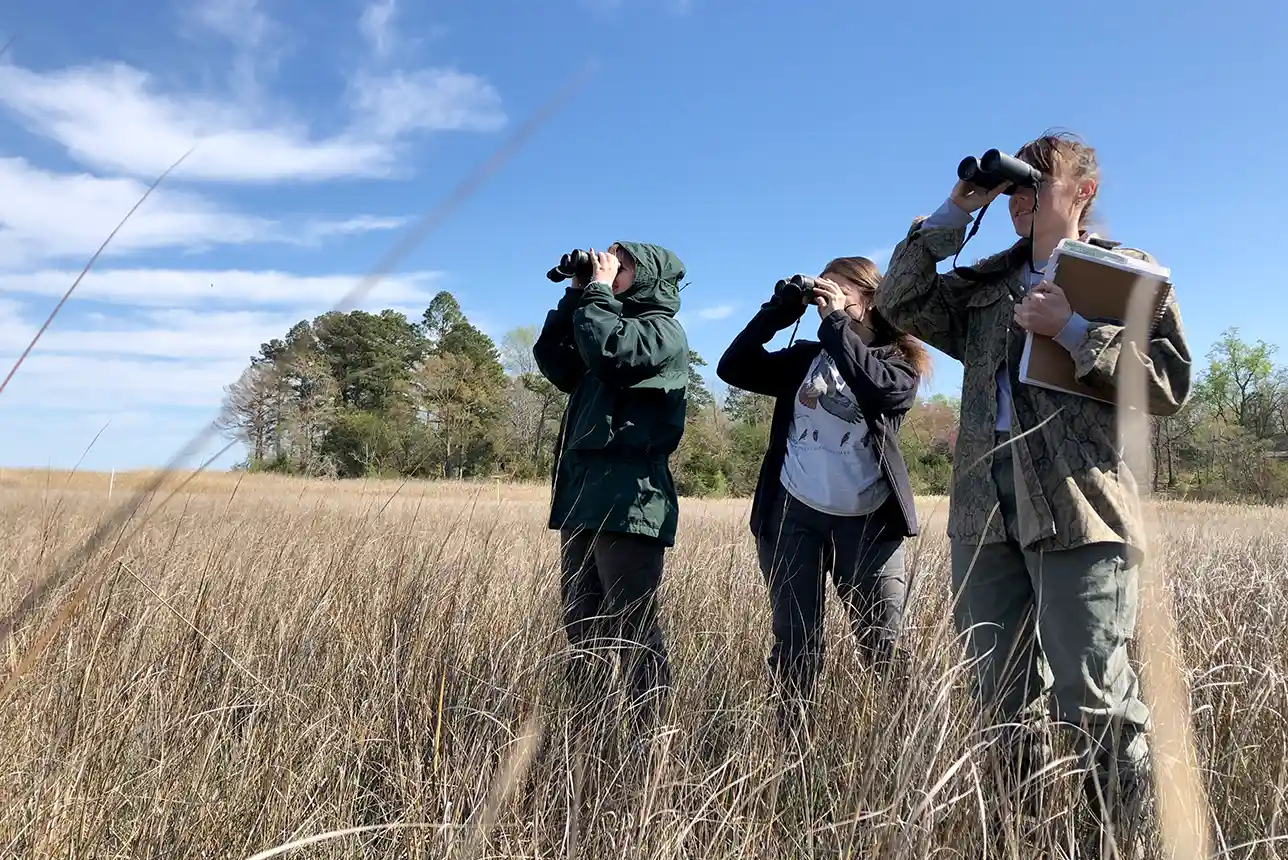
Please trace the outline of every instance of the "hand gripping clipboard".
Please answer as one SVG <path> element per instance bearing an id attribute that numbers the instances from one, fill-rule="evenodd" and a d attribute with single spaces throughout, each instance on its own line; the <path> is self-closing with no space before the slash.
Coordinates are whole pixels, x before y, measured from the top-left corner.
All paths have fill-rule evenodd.
<path id="1" fill-rule="evenodd" d="M 1066 296 L 1072 310 L 1093 323 L 1098 320 L 1125 321 L 1132 290 L 1153 290 L 1155 322 L 1172 288 L 1169 268 L 1080 241 L 1064 239 L 1055 248 L 1046 268 L 1046 279 L 1059 286 Z M 1115 402 L 1113 396 L 1075 380 L 1073 359 L 1067 350 L 1051 338 L 1028 332 L 1019 368 L 1019 379 L 1023 383 L 1091 398 L 1111 404 Z"/>

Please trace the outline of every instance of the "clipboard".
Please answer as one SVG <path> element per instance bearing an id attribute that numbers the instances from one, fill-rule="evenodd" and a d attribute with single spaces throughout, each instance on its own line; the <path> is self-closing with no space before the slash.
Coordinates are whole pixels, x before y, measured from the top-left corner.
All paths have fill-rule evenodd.
<path id="1" fill-rule="evenodd" d="M 1125 320 L 1132 290 L 1143 288 L 1153 290 L 1155 317 L 1172 288 L 1171 269 L 1080 241 L 1064 239 L 1054 249 L 1046 267 L 1046 279 L 1059 286 L 1066 296 L 1072 310 L 1091 321 L 1099 319 Z M 1114 397 L 1077 381 L 1072 357 L 1066 349 L 1051 338 L 1029 332 L 1026 337 L 1018 374 L 1022 383 L 1081 396 L 1113 404 Z"/>

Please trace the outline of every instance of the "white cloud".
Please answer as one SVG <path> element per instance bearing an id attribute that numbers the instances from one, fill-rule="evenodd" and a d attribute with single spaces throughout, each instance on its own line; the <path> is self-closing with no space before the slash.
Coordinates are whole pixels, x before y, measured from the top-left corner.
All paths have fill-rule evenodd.
<path id="1" fill-rule="evenodd" d="M 260 80 L 265 73 L 274 71 L 284 52 L 281 38 L 286 30 L 263 10 L 258 0 L 189 0 L 182 8 L 191 30 L 187 35 L 199 46 L 208 45 L 212 34 L 228 42 L 234 50 L 229 69 L 229 80 L 234 102 L 245 105 L 262 103 L 263 95 Z"/>
<path id="2" fill-rule="evenodd" d="M 395 229 L 407 223 L 410 218 L 404 217 L 376 216 L 364 215 L 350 218 L 340 221 L 310 221 L 294 229 L 290 235 L 298 244 L 311 245 L 332 237 Z M 284 235 L 282 241 L 289 241 Z"/>
<path id="3" fill-rule="evenodd" d="M 153 463 L 191 418 L 190 432 L 215 415 L 224 393 L 263 342 L 283 335 L 292 325 L 328 310 L 363 281 L 364 271 L 309 276 L 275 271 L 177 268 L 184 252 L 255 243 L 317 246 L 345 236 L 397 228 L 408 220 L 401 217 L 348 212 L 332 219 L 239 209 L 184 188 L 193 181 L 271 183 L 394 176 L 409 135 L 439 130 L 496 130 L 507 122 L 499 94 L 484 78 L 454 69 L 395 64 L 417 40 L 398 28 L 396 0 L 371 0 L 360 26 L 368 48 L 335 97 L 343 114 L 323 128 L 260 84 L 292 34 L 268 14 L 262 0 L 195 0 L 183 10 L 189 36 L 203 51 L 214 42 L 227 64 L 221 90 L 184 88 L 165 69 L 154 74 L 126 63 L 93 61 L 51 70 L 0 62 L 0 110 L 36 137 L 56 143 L 81 168 L 48 170 L 21 157 L 0 155 L 0 373 L 6 372 L 88 259 L 159 174 L 190 148 L 196 148 L 124 225 L 3 393 L 0 439 L 8 462 L 40 462 L 47 451 L 59 455 L 110 418 L 118 430 L 118 449 Z M 370 311 L 393 307 L 415 322 L 440 286 L 438 273 L 420 271 L 384 278 L 352 304 Z M 110 257 L 169 250 L 133 269 L 111 264 Z"/>
<path id="4" fill-rule="evenodd" d="M 36 168 L 19 158 L 0 158 L 0 220 L 6 229 L 0 235 L 0 266 L 10 267 L 61 256 L 85 256 L 92 253 L 143 194 L 147 186 L 133 179 L 103 179 L 87 175 L 58 174 Z M 189 194 L 158 188 L 115 237 L 110 248 L 116 252 L 174 246 L 208 245 L 249 242 L 272 227 L 271 220 L 229 212 Z"/>
<path id="5" fill-rule="evenodd" d="M 189 407 L 210 409 L 212 419 L 220 404 L 224 386 L 235 381 L 247 363 L 245 359 L 160 361 L 138 358 L 45 354 L 38 349 L 28 357 L 0 398 L 4 400 L 6 410 L 62 410 L 114 412 Z M 10 366 L 12 359 L 5 357 L 5 364 Z"/>
<path id="6" fill-rule="evenodd" d="M 359 75 L 352 83 L 352 97 L 355 107 L 375 134 L 384 138 L 393 138 L 411 131 L 493 131 L 503 126 L 506 120 L 497 91 L 481 77 L 448 69 L 423 69 L 412 72 L 396 72 L 380 75 Z"/>
<path id="7" fill-rule="evenodd" d="M 266 310 L 221 310 L 154 307 L 88 325 L 59 316 L 37 343 L 2 396 L 6 409 L 142 411 L 187 407 L 218 409 L 225 386 L 234 382 L 263 342 L 283 336 L 295 324 L 330 309 L 319 301 L 308 305 Z M 13 299 L 0 300 L 0 372 L 6 373 L 30 340 L 50 308 L 25 307 Z M 394 306 L 412 321 L 418 321 L 426 303 Z M 387 301 L 369 300 L 358 303 L 359 308 L 376 311 L 389 307 Z"/>
<path id="8" fill-rule="evenodd" d="M 258 328 L 234 334 L 226 317 L 213 327 L 191 326 L 191 320 L 171 319 L 171 325 L 119 332 L 58 330 L 58 321 L 45 333 L 1 395 L 6 413 L 30 410 L 65 410 L 77 412 L 119 412 L 181 407 L 218 407 L 224 385 L 235 380 L 261 342 L 256 340 L 248 351 L 245 347 L 261 332 Z M 0 365 L 6 375 L 37 328 L 34 322 L 21 318 L 15 302 L 0 306 L 0 334 L 3 338 Z M 205 337 L 218 334 L 231 339 L 229 346 L 215 348 Z M 154 360 L 166 351 L 167 344 L 173 351 L 173 360 Z M 103 351 L 105 337 L 117 340 L 115 349 Z"/>
<path id="9" fill-rule="evenodd" d="M 75 160 L 94 169 L 118 172 L 152 180 L 191 148 L 196 147 L 173 176 L 177 182 L 191 179 L 249 182 L 321 180 L 342 177 L 376 177 L 390 175 L 396 162 L 396 136 L 411 131 L 493 130 L 506 122 L 498 93 L 483 78 L 449 69 L 425 69 L 379 75 L 364 72 L 352 78 L 349 95 L 355 115 L 353 125 L 337 134 L 317 138 L 303 121 L 293 120 L 283 105 L 257 109 L 252 101 L 221 100 L 194 93 L 160 93 L 150 74 L 125 64 L 113 63 L 40 73 L 9 64 L 0 65 L 0 102 L 32 132 L 60 143 Z"/>
<path id="10" fill-rule="evenodd" d="M 90 270 L 69 302 L 90 301 L 150 307 L 165 307 L 223 305 L 240 307 L 274 305 L 287 305 L 311 311 L 309 316 L 328 310 L 359 283 L 362 273 L 305 276 L 272 271 L 148 269 Z M 438 288 L 439 274 L 425 271 L 382 277 L 358 304 L 381 308 L 398 305 L 424 308 Z M 80 272 L 68 270 L 45 270 L 24 274 L 7 275 L 4 279 L 5 293 L 61 297 Z"/>
<path id="11" fill-rule="evenodd" d="M 730 316 L 735 311 L 735 306 L 730 304 L 719 305 L 689 310 L 683 310 L 676 316 L 683 326 L 692 326 L 703 323 L 721 320 Z"/>
<path id="12" fill-rule="evenodd" d="M 4 351 L 13 351 L 15 359 L 35 331 L 35 325 L 27 326 L 22 321 L 22 314 L 23 306 L 19 302 L 6 298 L 0 298 L 0 343 Z M 8 367 L 4 367 L 3 374 L 8 374 Z"/>
<path id="13" fill-rule="evenodd" d="M 889 247 L 881 248 L 870 251 L 862 255 L 870 259 L 883 273 L 888 265 L 889 261 L 894 249 L 894 245 Z"/>
<path id="14" fill-rule="evenodd" d="M 730 304 L 723 304 L 717 306 L 700 309 L 695 312 L 695 316 L 702 320 L 711 321 L 724 319 L 730 316 L 734 310 L 734 306 Z"/>
<path id="15" fill-rule="evenodd" d="M 232 361 L 244 364 L 259 348 L 262 343 L 285 334 L 293 324 L 310 314 L 272 313 L 241 311 L 219 312 L 177 310 L 146 312 L 139 321 L 124 322 L 119 320 L 105 327 L 79 330 L 55 323 L 40 339 L 32 355 L 89 356 L 106 356 L 112 359 L 131 357 L 167 359 Z"/>
<path id="16" fill-rule="evenodd" d="M 391 28 L 392 21 L 396 11 L 396 0 L 375 0 L 364 8 L 360 21 L 360 28 L 377 58 L 386 58 L 392 51 L 394 34 Z"/>
<path id="17" fill-rule="evenodd" d="M 91 255 L 147 190 L 145 183 L 129 178 L 101 178 L 86 174 L 60 174 L 36 168 L 20 158 L 0 158 L 0 268 L 31 267 L 52 260 L 75 258 L 81 263 Z M 288 225 L 261 217 L 231 212 L 196 195 L 166 187 L 163 182 L 128 220 L 104 252 L 105 256 L 166 248 L 204 249 L 220 245 L 266 242 L 312 245 L 330 236 L 396 227 L 403 219 L 360 216 L 336 222 L 319 221 Z"/>
<path id="18" fill-rule="evenodd" d="M 202 279 L 222 276 L 243 298 L 252 284 L 275 284 L 268 297 L 289 302 L 291 307 L 245 307 L 203 308 L 193 293 L 194 281 L 182 281 L 169 294 L 176 303 L 196 305 L 188 308 L 166 307 L 162 296 L 125 288 L 147 272 L 107 272 L 102 281 L 116 286 L 115 300 L 157 300 L 150 306 L 124 308 L 110 316 L 91 314 L 70 315 L 68 305 L 42 337 L 0 398 L 0 446 L 4 466 L 72 465 L 92 438 L 110 419 L 111 425 L 85 464 L 86 469 L 158 464 L 218 414 L 226 386 L 234 383 L 263 342 L 283 336 L 292 325 L 328 309 L 327 294 L 345 290 L 353 280 L 343 276 L 307 278 L 271 273 L 198 273 Z M 0 374 L 6 373 L 53 305 L 0 297 Z M 426 277 L 405 277 L 384 282 L 395 286 L 357 305 L 371 312 L 390 308 L 417 322 L 431 296 L 419 291 Z M 312 294 L 299 288 L 304 285 L 323 287 Z M 223 442 L 214 440 L 210 452 Z"/>
<path id="19" fill-rule="evenodd" d="M 17 114 L 30 131 L 58 141 L 74 159 L 93 168 L 153 179 L 191 148 L 198 146 L 175 174 L 179 178 L 251 181 L 315 179 L 386 172 L 392 159 L 388 148 L 377 141 L 339 137 L 315 141 L 301 124 L 279 118 L 260 122 L 246 107 L 195 96 L 169 96 L 152 92 L 150 75 L 126 65 L 112 64 L 93 67 L 78 67 L 41 74 L 12 66 L 0 66 L 0 102 Z"/>
<path id="20" fill-rule="evenodd" d="M 257 0 L 202 0 L 186 7 L 189 14 L 204 27 L 234 43 L 251 47 L 262 45 L 277 29 L 275 22 L 260 8 Z"/>

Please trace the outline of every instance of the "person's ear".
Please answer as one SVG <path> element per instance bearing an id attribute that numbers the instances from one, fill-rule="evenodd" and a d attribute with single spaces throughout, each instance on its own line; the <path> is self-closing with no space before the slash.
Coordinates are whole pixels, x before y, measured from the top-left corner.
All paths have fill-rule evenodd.
<path id="1" fill-rule="evenodd" d="M 1093 197 L 1097 187 L 1097 183 L 1095 179 L 1088 178 L 1079 182 L 1076 187 L 1075 202 L 1080 205 L 1085 206 Z"/>

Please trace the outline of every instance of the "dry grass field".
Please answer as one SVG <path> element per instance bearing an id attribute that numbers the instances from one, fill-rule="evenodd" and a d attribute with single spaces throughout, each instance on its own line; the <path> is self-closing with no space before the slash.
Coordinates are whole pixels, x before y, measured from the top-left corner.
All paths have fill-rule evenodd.
<path id="1" fill-rule="evenodd" d="M 584 756 L 569 737 L 567 707 L 560 695 L 554 536 L 544 529 L 546 491 L 539 487 L 311 483 L 283 478 L 203 475 L 162 508 L 154 501 L 78 573 L 99 583 L 0 705 L 0 848 L 12 857 L 245 858 L 330 831 L 368 828 L 294 848 L 288 856 L 306 858 L 536 857 L 645 858 L 980 857 L 983 844 L 981 805 L 988 786 L 972 737 L 959 654 L 948 627 L 943 499 L 923 500 L 924 535 L 909 548 L 916 579 L 911 613 L 918 682 L 906 690 L 872 684 L 848 652 L 839 608 L 831 598 L 820 735 L 811 754 L 794 758 L 771 742 L 764 672 L 769 623 L 741 502 L 684 502 L 680 542 L 670 557 L 663 609 L 676 680 L 674 724 L 644 753 L 610 733 Z M 1158 508 L 1157 562 L 1169 575 L 1191 696 L 1192 722 L 1220 843 L 1235 858 L 1288 856 L 1284 817 L 1288 761 L 1288 511 L 1166 503 Z M 110 504 L 107 476 L 0 472 L 0 605 L 5 613 L 140 483 L 140 476 L 117 475 Z M 5 655 L 8 674 L 69 595 L 70 584 L 21 624 Z M 1066 833 L 1068 820 L 1056 795 L 1048 824 L 1013 856 L 1032 857 Z"/>

